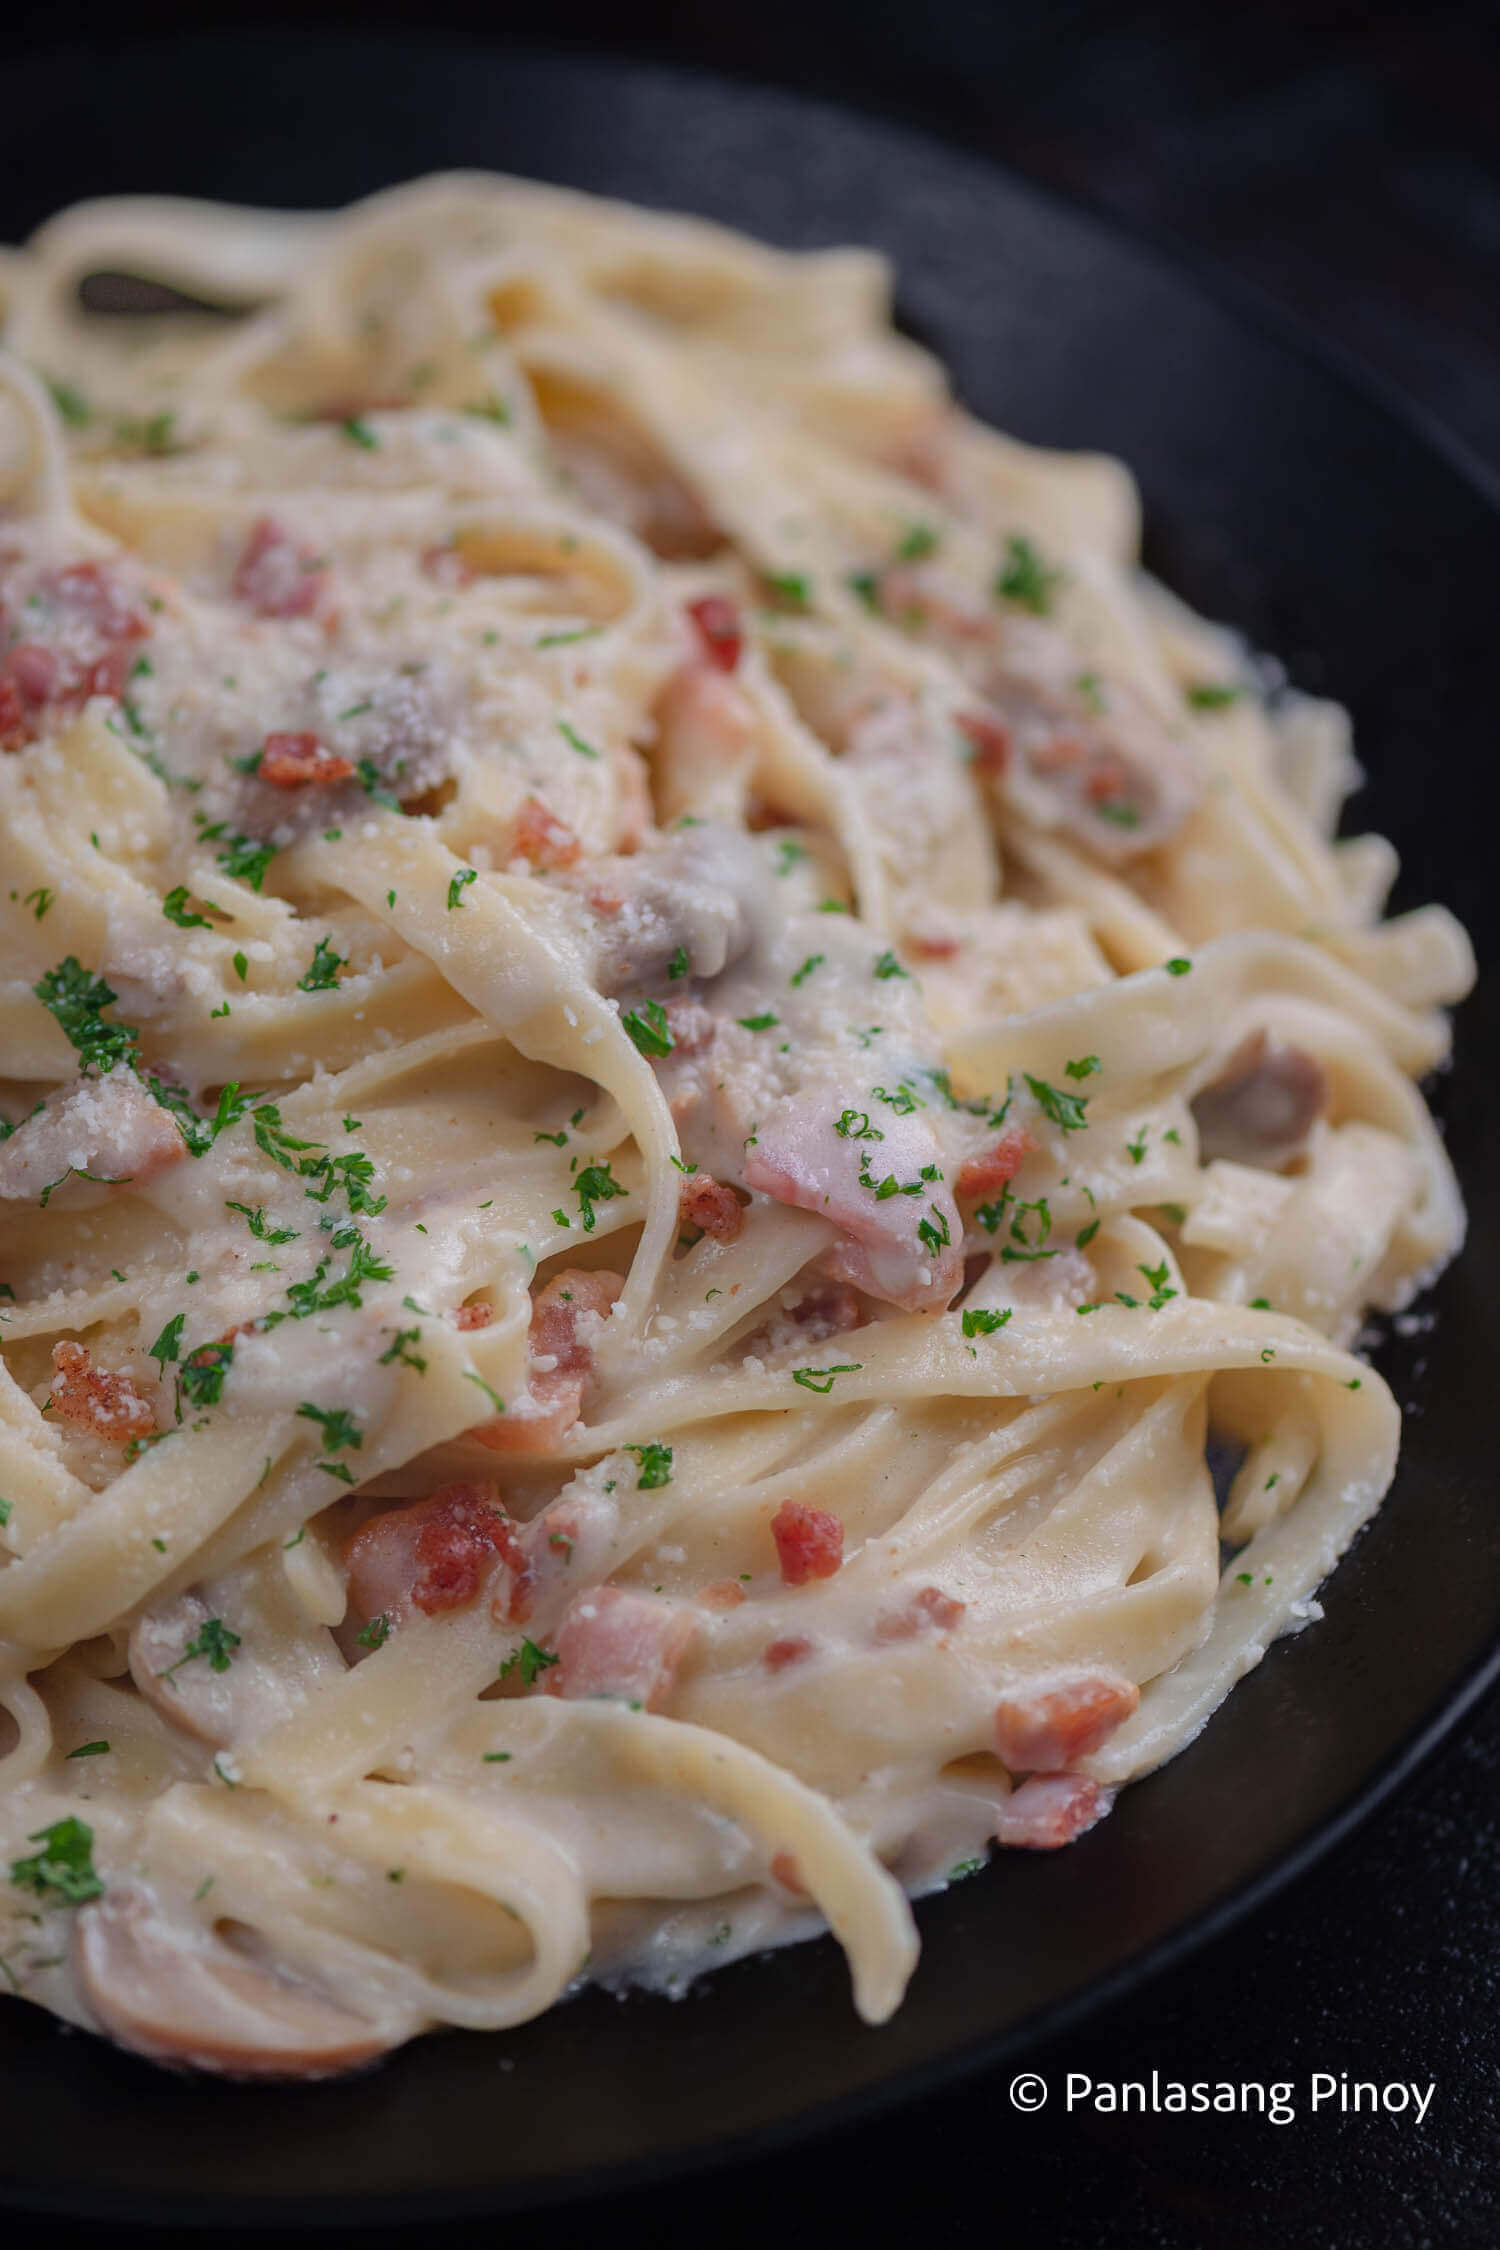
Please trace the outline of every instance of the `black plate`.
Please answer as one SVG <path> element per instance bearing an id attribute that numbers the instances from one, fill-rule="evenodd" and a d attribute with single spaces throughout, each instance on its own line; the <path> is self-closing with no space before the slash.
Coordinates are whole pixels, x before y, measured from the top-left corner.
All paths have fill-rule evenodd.
<path id="1" fill-rule="evenodd" d="M 895 128 L 780 95 L 614 63 L 281 34 L 23 64 L 7 70 L 5 238 L 83 194 L 150 188 L 283 204 L 328 204 L 439 165 L 493 165 L 717 217 L 789 245 L 873 242 L 897 259 L 904 320 L 948 360 L 964 396 L 986 417 L 1032 440 L 1109 448 L 1132 462 L 1146 489 L 1152 564 L 1185 595 L 1284 657 L 1298 681 L 1349 702 L 1372 779 L 1357 816 L 1398 839 L 1406 865 L 1399 903 L 1445 899 L 1487 946 L 1498 928 L 1490 833 L 1477 815 L 1495 732 L 1500 513 L 1444 447 L 1253 309 L 971 157 Z M 236 2089 L 168 2078 L 19 2006 L 0 2006 L 0 2200 L 122 2219 L 371 2222 L 515 2207 L 690 2163 L 895 2098 L 1052 2029 L 1262 1898 L 1384 1795 L 1497 1670 L 1500 1600 L 1491 1389 L 1500 1346 L 1498 1200 L 1480 1125 L 1500 1054 L 1493 999 L 1464 1011 L 1458 1069 L 1441 1090 L 1473 1210 L 1473 1246 L 1438 1288 L 1436 1333 L 1389 1346 L 1382 1361 L 1409 1410 L 1396 1490 L 1331 1584 L 1326 1622 L 1277 1648 L 1180 1760 L 1131 1791 L 1104 1827 L 1052 1859 L 1015 1855 L 920 1910 L 924 1955 L 904 2011 L 880 2032 L 859 2025 L 831 1942 L 728 1968 L 685 2003 L 588 1996 L 508 2036 L 444 2035 L 409 2047 L 369 2077 L 317 2090 Z"/>

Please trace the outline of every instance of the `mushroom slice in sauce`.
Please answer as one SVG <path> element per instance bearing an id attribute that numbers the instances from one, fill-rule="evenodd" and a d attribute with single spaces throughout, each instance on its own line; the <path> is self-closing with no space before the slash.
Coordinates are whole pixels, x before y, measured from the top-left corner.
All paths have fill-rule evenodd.
<path id="1" fill-rule="evenodd" d="M 327 1630 L 313 1623 L 298 1606 L 281 1576 L 247 1568 L 166 1599 L 144 1612 L 131 1627 L 127 1651 L 131 1675 L 143 1696 L 176 1728 L 216 1748 L 243 1741 L 294 1713 L 317 1686 L 346 1669 Z"/>
<path id="2" fill-rule="evenodd" d="M 1280 1042 L 1262 1028 L 1241 1041 L 1216 1078 L 1193 1097 L 1191 1107 L 1198 1131 L 1202 1164 L 1222 1159 L 1266 1170 L 1280 1170 L 1302 1153 L 1314 1123 L 1328 1106 L 1327 1077 L 1318 1059 L 1302 1048 Z"/>
<path id="3" fill-rule="evenodd" d="M 240 2077 L 323 2077 L 357 2068 L 387 2052 L 393 2038 L 314 1988 L 258 1966 L 206 1932 L 173 1926 L 143 1889 L 117 1888 L 79 1914 L 74 1941 L 74 1962 L 80 1993 L 106 2033 L 128 2048 L 164 2064 Z"/>

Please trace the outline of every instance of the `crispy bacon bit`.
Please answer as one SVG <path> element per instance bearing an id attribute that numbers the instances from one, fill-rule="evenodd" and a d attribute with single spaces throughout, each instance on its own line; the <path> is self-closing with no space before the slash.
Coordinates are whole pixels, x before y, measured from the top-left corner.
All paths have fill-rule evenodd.
<path id="1" fill-rule="evenodd" d="M 75 1342 L 63 1341 L 54 1345 L 52 1354 L 53 1374 L 49 1408 L 60 1419 L 89 1429 L 109 1443 L 124 1444 L 153 1435 L 156 1427 L 154 1408 L 131 1376 L 93 1368 L 88 1350 Z"/>
<path id="2" fill-rule="evenodd" d="M 814 1642 L 805 1636 L 788 1636 L 776 1640 L 767 1645 L 763 1659 L 767 1669 L 772 1673 L 776 1673 L 795 1663 L 802 1661 L 813 1652 Z"/>
<path id="3" fill-rule="evenodd" d="M 874 1625 L 874 1636 L 877 1642 L 888 1643 L 913 1638 L 919 1633 L 931 1630 L 946 1632 L 957 1626 L 965 1613 L 967 1605 L 934 1586 L 928 1586 L 914 1593 L 902 1607 L 882 1612 Z"/>
<path id="4" fill-rule="evenodd" d="M 577 1419 L 593 1368 L 592 1349 L 578 1336 L 578 1323 L 582 1315 L 606 1317 L 624 1286 L 620 1276 L 608 1270 L 567 1269 L 555 1276 L 533 1300 L 528 1342 L 530 1361 L 527 1398 L 500 1416 L 471 1430 L 469 1436 L 492 1451 L 551 1451 Z"/>
<path id="5" fill-rule="evenodd" d="M 682 1182 L 679 1198 L 679 1217 L 682 1224 L 695 1226 L 720 1243 L 731 1243 L 738 1239 L 743 1227 L 744 1207 L 731 1188 L 705 1175 L 695 1175 Z"/>
<path id="6" fill-rule="evenodd" d="M 1116 1728 L 1134 1712 L 1140 1700 L 1137 1685 L 1119 1674 L 1078 1671 L 1020 1689 L 1002 1698 L 996 1709 L 996 1736 L 999 1758 L 1013 1772 L 1038 1772 L 1051 1775 L 1096 1751 Z"/>
<path id="7" fill-rule="evenodd" d="M 455 1326 L 461 1331 L 472 1331 L 484 1329 L 490 1325 L 493 1319 L 493 1306 L 489 1301 L 480 1300 L 472 1304 L 460 1306 L 455 1315 Z"/>
<path id="8" fill-rule="evenodd" d="M 0 1144 L 0 1202 L 38 1198 L 58 1188 L 70 1170 L 91 1180 L 96 1201 L 98 1187 L 128 1184 L 138 1190 L 186 1157 L 187 1147 L 176 1125 L 131 1072 L 120 1070 L 101 1078 L 81 1078 L 55 1093 Z"/>
<path id="9" fill-rule="evenodd" d="M 262 517 L 254 524 L 234 572 L 231 588 L 236 598 L 248 604 L 261 617 L 285 619 L 313 616 L 320 609 L 330 583 L 330 574 L 318 557 L 271 517 Z"/>
<path id="10" fill-rule="evenodd" d="M 771 1875 L 782 1887 L 800 1897 L 810 1896 L 801 1873 L 799 1861 L 792 1852 L 782 1851 L 774 1855 L 770 1864 Z"/>
<path id="11" fill-rule="evenodd" d="M 570 866 L 580 857 L 582 845 L 575 831 L 536 797 L 528 796 L 523 802 L 516 817 L 512 848 L 513 854 L 538 869 L 555 869 Z"/>
<path id="12" fill-rule="evenodd" d="M 473 584 L 478 574 L 462 549 L 452 542 L 427 547 L 421 555 L 421 566 L 424 572 L 443 586 L 452 589 L 461 589 Z"/>
<path id="13" fill-rule="evenodd" d="M 332 784 L 349 778 L 355 770 L 353 762 L 333 751 L 313 732 L 273 732 L 266 737 L 257 768 L 258 778 L 279 788 L 295 789 L 314 784 Z"/>
<path id="14" fill-rule="evenodd" d="M 959 1200 L 977 1200 L 1007 1186 L 1016 1175 L 1034 1144 L 1025 1129 L 1017 1127 L 1008 1131 L 990 1149 L 964 1161 L 957 1176 L 956 1193 Z"/>
<path id="15" fill-rule="evenodd" d="M 25 700 L 18 682 L 12 677 L 0 675 L 0 751 L 15 752 L 24 748 L 34 737 Z"/>
<path id="16" fill-rule="evenodd" d="M 510 1572 L 508 1615 L 518 1618 L 526 1614 L 531 1576 L 528 1560 L 511 1520 L 500 1506 L 493 1486 L 481 1483 L 458 1483 L 440 1489 L 427 1499 L 374 1516 L 349 1540 L 345 1553 L 352 1601 L 365 1617 L 400 1617 L 412 1606 L 431 1616 L 473 1603 L 498 1560 Z"/>
<path id="17" fill-rule="evenodd" d="M 568 1698 L 619 1697 L 656 1711 L 670 1695 L 679 1671 L 701 1630 L 686 1606 L 606 1584 L 576 1598 L 565 1614 L 558 1635 L 558 1693 Z"/>
<path id="18" fill-rule="evenodd" d="M 955 959 L 961 951 L 961 940 L 956 936 L 948 933 L 909 928 L 906 934 L 906 944 L 913 956 L 919 959 L 933 961 Z"/>
<path id="19" fill-rule="evenodd" d="M 686 612 L 696 631 L 704 656 L 716 668 L 727 673 L 737 669 L 742 650 L 743 639 L 738 609 L 724 596 L 710 595 L 686 604 Z"/>
<path id="20" fill-rule="evenodd" d="M 626 902 L 626 893 L 618 882 L 608 877 L 601 877 L 590 886 L 585 895 L 587 904 L 598 915 L 611 918 L 621 913 Z"/>
<path id="21" fill-rule="evenodd" d="M 978 772 L 991 776 L 1000 776 L 1006 770 L 1011 754 L 1010 734 L 1004 723 L 989 713 L 966 712 L 956 715 L 955 724 L 974 751 L 973 764 Z"/>
<path id="22" fill-rule="evenodd" d="M 793 1586 L 835 1576 L 843 1559 L 844 1526 L 839 1518 L 830 1512 L 793 1501 L 785 1501 L 772 1518 L 770 1528 L 775 1543 L 783 1582 Z"/>
<path id="23" fill-rule="evenodd" d="M 1008 1847 L 1038 1850 L 1057 1849 L 1071 1842 L 1107 1815 L 1113 1804 L 1113 1792 L 1087 1777 L 1071 1774 L 1036 1774 L 1014 1791 L 998 1812 L 995 1831 L 998 1842 Z"/>
<path id="24" fill-rule="evenodd" d="M 35 587 L 38 629 L 55 636 L 55 640 L 24 640 L 10 647 L 0 662 L 0 748 L 17 751 L 39 737 L 46 712 L 76 709 L 93 696 L 120 697 L 135 659 L 135 643 L 149 634 L 149 620 L 135 606 L 116 572 L 103 563 L 90 562 L 41 573 Z"/>
<path id="25" fill-rule="evenodd" d="M 697 1598 L 702 1605 L 712 1610 L 725 1611 L 738 1607 L 745 1601 L 746 1597 L 743 1587 L 734 1579 L 712 1582 L 700 1589 Z"/>

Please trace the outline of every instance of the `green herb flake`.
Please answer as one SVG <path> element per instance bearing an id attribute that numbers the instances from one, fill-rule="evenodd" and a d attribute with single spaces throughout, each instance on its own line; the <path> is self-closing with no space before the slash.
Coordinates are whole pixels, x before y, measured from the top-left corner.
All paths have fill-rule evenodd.
<path id="1" fill-rule="evenodd" d="M 638 1490 L 660 1489 L 672 1481 L 673 1447 L 655 1442 L 649 1442 L 640 1446 L 627 1446 L 624 1450 L 634 1456 L 639 1466 Z"/>

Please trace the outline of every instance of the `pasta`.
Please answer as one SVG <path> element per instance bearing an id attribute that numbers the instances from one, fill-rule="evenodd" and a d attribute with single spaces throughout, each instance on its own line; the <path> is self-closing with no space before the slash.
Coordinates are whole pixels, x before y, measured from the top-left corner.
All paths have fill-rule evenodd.
<path id="1" fill-rule="evenodd" d="M 0 1960 L 16 1994 L 165 2062 L 251 2076 L 349 2069 L 432 2025 L 515 2025 L 589 1978 L 676 1991 L 713 1963 L 832 1927 L 867 2021 L 895 2010 L 918 1954 L 910 1901 L 1008 1848 L 1061 1846 L 1194 1735 L 1274 1638 L 1318 1615 L 1316 1590 L 1391 1481 L 1398 1409 L 1354 1348 L 1367 1313 L 1405 1307 L 1459 1246 L 1463 1206 L 1420 1092 L 1473 970 L 1465 934 L 1440 906 L 1382 920 L 1395 858 L 1380 838 L 1332 839 L 1355 768 L 1346 724 L 1142 575 L 1127 472 L 1002 438 L 955 407 L 934 360 L 891 330 L 884 264 L 857 250 L 788 255 L 705 225 L 502 178 L 455 174 L 323 217 L 124 199 L 67 211 L 0 264 L 0 865 L 0 1859 Z M 144 312 L 102 314 L 79 283 L 112 272 L 147 286 Z"/>

